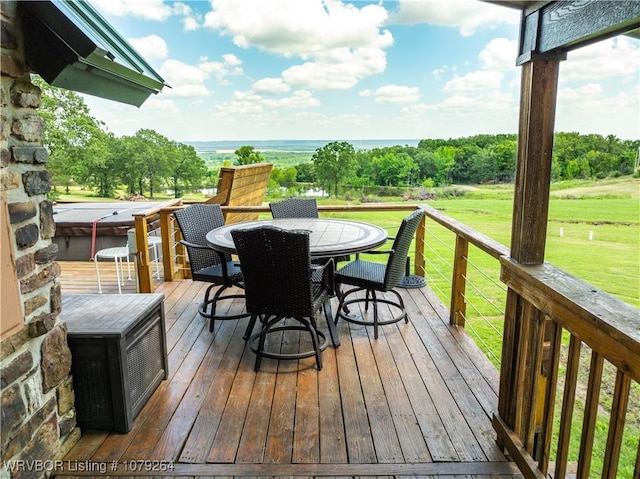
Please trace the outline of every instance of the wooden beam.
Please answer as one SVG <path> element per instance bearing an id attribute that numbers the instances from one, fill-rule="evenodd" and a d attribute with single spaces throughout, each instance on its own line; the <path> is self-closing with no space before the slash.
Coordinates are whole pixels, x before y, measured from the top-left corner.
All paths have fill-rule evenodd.
<path id="1" fill-rule="evenodd" d="M 640 28 L 640 2 L 630 1 L 570 0 L 572 1 L 550 2 L 532 10 L 524 10 L 521 22 L 520 41 L 517 64 L 521 65 L 528 62 L 541 59 L 564 59 L 568 51 L 617 35 L 630 32 Z"/>
<path id="2" fill-rule="evenodd" d="M 521 94 L 517 164 L 512 225 L 511 257 L 522 264 L 541 264 L 544 260 L 551 175 L 552 154 L 559 61 L 533 61 L 522 66 Z"/>

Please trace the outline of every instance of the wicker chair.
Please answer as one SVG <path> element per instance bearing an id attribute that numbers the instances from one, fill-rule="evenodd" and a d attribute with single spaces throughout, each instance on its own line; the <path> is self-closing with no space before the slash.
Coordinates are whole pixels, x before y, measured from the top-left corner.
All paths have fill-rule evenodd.
<path id="1" fill-rule="evenodd" d="M 184 239 L 180 242 L 186 247 L 191 271 L 192 280 L 212 283 L 206 290 L 204 300 L 199 307 L 200 315 L 210 320 L 210 331 L 214 332 L 215 320 L 238 319 L 248 317 L 248 313 L 232 315 L 216 315 L 216 309 L 220 301 L 231 299 L 244 298 L 244 294 L 222 294 L 229 288 L 234 286 L 243 288 L 243 278 L 238 261 L 232 261 L 231 255 L 215 251 L 208 246 L 205 237 L 208 232 L 225 224 L 224 217 L 220 205 L 216 204 L 194 204 L 183 209 L 175 211 L 174 215 Z M 210 295 L 214 287 L 219 287 L 213 296 Z"/>
<path id="2" fill-rule="evenodd" d="M 322 265 L 311 265 L 309 250 L 309 232 L 301 230 L 292 231 L 270 226 L 249 229 L 238 229 L 231 232 L 242 267 L 244 279 L 247 310 L 252 316 L 250 328 L 258 317 L 263 327 L 250 338 L 249 347 L 256 353 L 255 370 L 259 370 L 262 357 L 278 359 L 296 359 L 315 356 L 318 370 L 322 369 L 322 352 L 327 346 L 328 341 L 324 333 L 318 330 L 315 315 L 316 311 L 323 309 L 334 347 L 340 346 L 330 305 L 330 294 L 333 288 L 333 264 L 331 260 Z M 308 331 L 313 347 L 308 350 L 288 353 L 267 344 L 267 336 L 271 333 L 291 330 Z M 285 324 L 288 317 L 298 322 Z"/>
<path id="3" fill-rule="evenodd" d="M 335 274 L 335 280 L 338 288 L 343 284 L 355 287 L 339 295 L 340 300 L 335 320 L 336 324 L 340 318 L 352 323 L 374 326 L 374 337 L 378 339 L 378 326 L 397 322 L 404 318 L 408 322 L 407 313 L 402 299 L 398 292 L 394 290 L 405 275 L 408 253 L 415 232 L 424 214 L 421 210 L 417 210 L 410 215 L 403 219 L 397 234 L 394 239 L 392 249 L 387 251 L 376 250 L 376 254 L 384 253 L 389 255 L 386 265 L 381 263 L 361 260 L 359 256 L 353 261 L 340 268 Z M 373 303 L 373 318 L 369 319 L 363 316 L 355 316 L 349 313 L 348 305 L 365 302 L 365 311 L 368 311 L 369 302 Z M 378 311 L 378 303 L 383 303 L 391 306 L 391 311 L 400 311 L 390 319 L 379 320 Z M 378 297 L 377 292 L 385 293 L 390 292 L 396 296 L 396 301 L 382 297 Z M 364 297 L 348 299 L 348 297 L 360 291 L 365 291 Z"/>
<path id="4" fill-rule="evenodd" d="M 278 202 L 273 202 L 269 204 L 273 219 L 274 218 L 319 218 L 318 206 L 316 200 L 312 198 L 308 199 L 304 198 L 289 198 Z M 333 257 L 334 263 L 349 261 L 351 259 L 349 255 Z M 322 260 L 314 260 L 313 263 L 322 263 Z"/>
<path id="5" fill-rule="evenodd" d="M 318 218 L 319 216 L 316 199 L 293 198 L 289 198 L 278 202 L 271 202 L 269 205 L 273 218 Z"/>

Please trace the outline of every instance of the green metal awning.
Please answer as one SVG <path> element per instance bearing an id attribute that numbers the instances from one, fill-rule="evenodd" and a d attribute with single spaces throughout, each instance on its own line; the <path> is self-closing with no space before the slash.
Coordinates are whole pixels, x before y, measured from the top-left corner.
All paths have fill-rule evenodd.
<path id="1" fill-rule="evenodd" d="M 139 106 L 152 94 L 158 94 L 166 83 L 133 48 L 113 28 L 89 3 L 83 0 L 42 1 L 20 1 L 24 11 L 25 31 L 25 52 L 28 65 L 51 85 L 99 97 Z"/>

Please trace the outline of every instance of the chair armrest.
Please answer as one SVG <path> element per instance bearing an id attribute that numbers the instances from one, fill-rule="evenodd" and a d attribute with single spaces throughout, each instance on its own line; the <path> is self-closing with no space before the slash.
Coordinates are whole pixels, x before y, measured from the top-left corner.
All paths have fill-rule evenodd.
<path id="1" fill-rule="evenodd" d="M 333 258 L 328 258 L 326 262 L 322 264 L 313 264 L 311 267 L 312 281 L 314 276 L 316 277 L 320 271 L 322 274 L 322 285 L 327 285 L 333 293 L 335 285 L 334 280 L 335 266 Z"/>
<path id="2" fill-rule="evenodd" d="M 394 250 L 369 250 L 356 254 L 356 255 L 357 260 L 361 254 L 389 254 Z M 387 237 L 387 241 L 395 241 L 395 237 Z"/>
<path id="3" fill-rule="evenodd" d="M 359 253 L 356 254 L 356 258 L 359 259 L 361 254 L 370 254 L 374 255 L 379 254 L 390 254 L 395 251 L 392 249 L 388 250 L 370 250 Z"/>
<path id="4" fill-rule="evenodd" d="M 180 240 L 179 243 L 184 245 L 188 247 L 199 249 L 213 249 L 208 246 L 204 245 L 201 245 L 189 242 L 183 239 L 184 240 Z"/>
<path id="5" fill-rule="evenodd" d="M 212 251 L 218 255 L 218 256 L 222 271 L 223 279 L 225 283 L 228 281 L 227 258 L 225 255 L 225 253 L 215 250 L 209 246 L 192 243 L 182 239 L 179 243 L 191 248 L 206 250 Z M 239 262 L 236 266 L 240 266 Z"/>

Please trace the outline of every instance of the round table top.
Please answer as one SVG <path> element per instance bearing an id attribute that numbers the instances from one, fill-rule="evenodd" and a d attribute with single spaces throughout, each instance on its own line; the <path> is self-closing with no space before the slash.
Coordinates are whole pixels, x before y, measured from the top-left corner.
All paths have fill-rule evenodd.
<path id="1" fill-rule="evenodd" d="M 248 229 L 263 226 L 275 226 L 285 229 L 310 231 L 310 256 L 315 257 L 331 257 L 360 252 L 372 249 L 384 244 L 387 239 L 388 235 L 384 229 L 372 224 L 348 220 L 317 218 L 289 218 L 285 219 L 269 219 L 229 224 L 211 231 L 206 235 L 207 243 L 215 250 L 235 254 L 235 247 L 230 232 L 234 229 Z"/>

